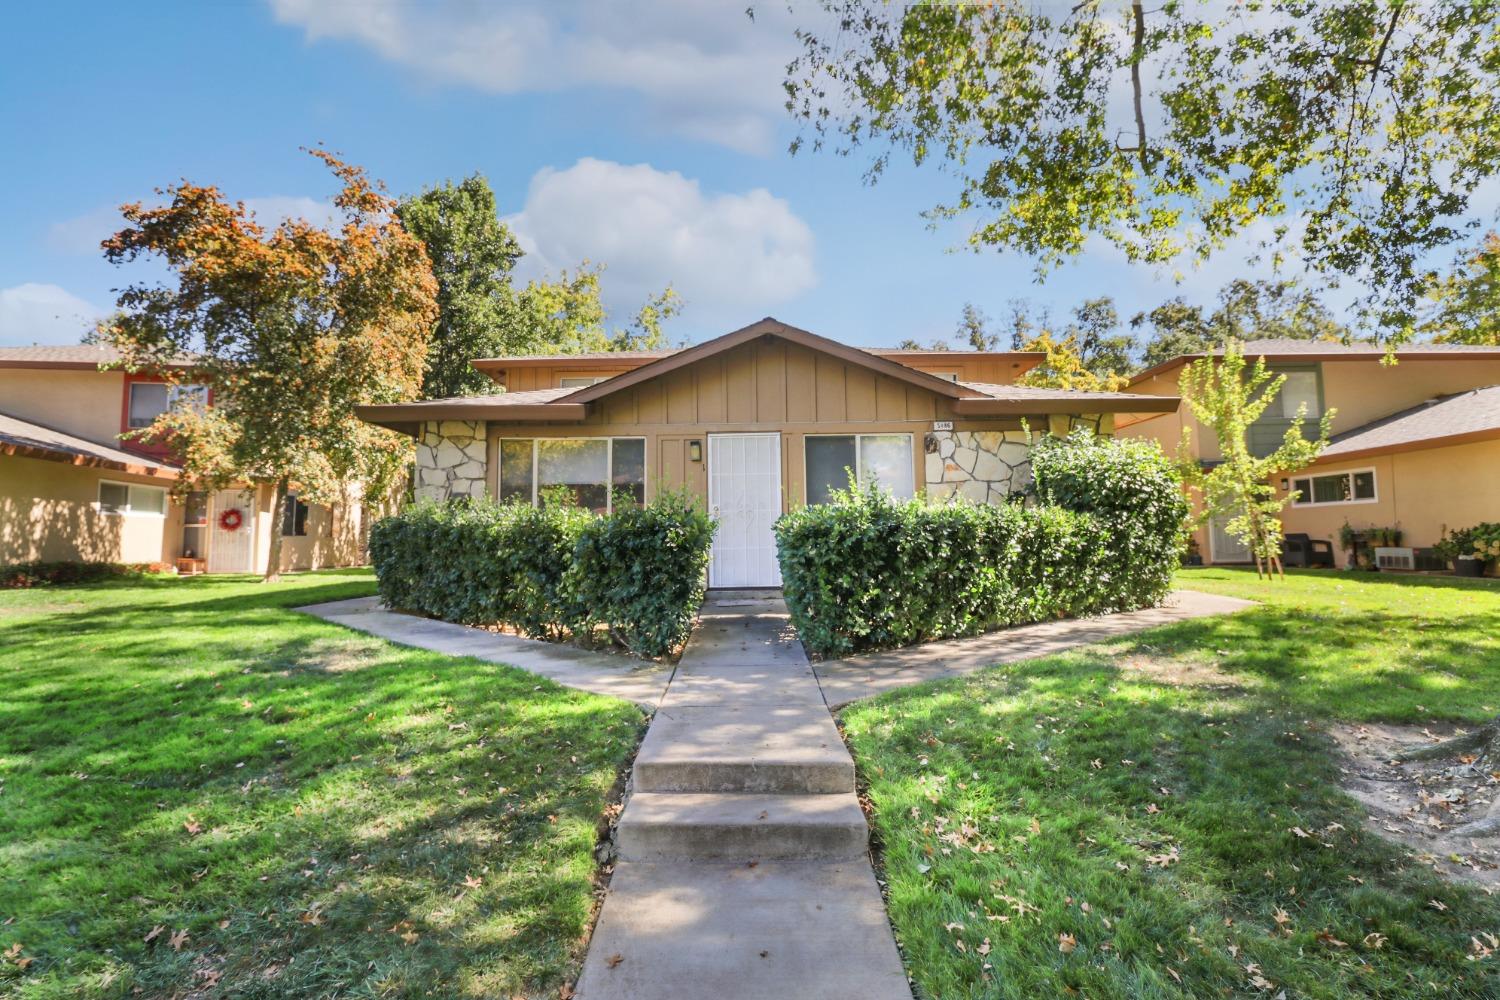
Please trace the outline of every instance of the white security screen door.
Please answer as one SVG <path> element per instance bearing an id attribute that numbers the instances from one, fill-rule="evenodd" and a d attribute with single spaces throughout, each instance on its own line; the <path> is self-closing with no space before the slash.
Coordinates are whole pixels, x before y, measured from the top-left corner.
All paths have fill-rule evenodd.
<path id="1" fill-rule="evenodd" d="M 223 490 L 215 493 L 210 514 L 210 539 L 207 564 L 207 571 L 213 573 L 239 573 L 252 572 L 255 512 L 251 492 L 235 490 Z M 238 511 L 239 523 L 231 530 L 229 525 L 234 519 L 230 518 L 227 524 L 224 515 L 229 511 Z"/>
<path id="2" fill-rule="evenodd" d="M 1227 532 L 1224 519 L 1210 518 L 1209 523 L 1211 559 L 1213 563 L 1248 563 L 1253 561 L 1249 547 Z"/>
<path id="3" fill-rule="evenodd" d="M 779 587 L 781 580 L 772 525 L 782 512 L 780 435 L 776 433 L 712 434 L 708 436 L 708 483 L 709 505 L 719 523 L 712 550 L 709 585 L 718 588 Z"/>

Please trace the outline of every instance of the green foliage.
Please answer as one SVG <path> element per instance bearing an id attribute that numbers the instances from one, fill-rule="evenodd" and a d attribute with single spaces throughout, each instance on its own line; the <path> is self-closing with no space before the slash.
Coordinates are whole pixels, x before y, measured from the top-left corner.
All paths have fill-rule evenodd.
<path id="1" fill-rule="evenodd" d="M 32 561 L 0 566 L 0 589 L 22 589 L 36 587 L 95 583 L 118 578 L 138 578 L 149 573 L 164 573 L 170 568 L 164 563 L 136 563 L 128 564 L 101 562 L 58 561 L 54 562 Z"/>
<path id="2" fill-rule="evenodd" d="M 1478 248 L 1468 253 L 1450 275 L 1436 282 L 1430 293 L 1432 304 L 1419 329 L 1439 342 L 1457 343 L 1478 346 L 1500 346 L 1500 235 L 1490 232 Z"/>
<path id="3" fill-rule="evenodd" d="M 1109 241 L 1133 261 L 1161 264 L 1207 260 L 1233 239 L 1262 232 L 1276 262 L 1289 249 L 1328 277 L 1355 276 L 1368 291 L 1363 303 L 1394 339 L 1406 337 L 1426 278 L 1426 255 L 1463 237 L 1476 189 L 1500 167 L 1500 41 L 1491 4 L 1459 0 L 1306 0 L 1232 4 L 1115 2 L 870 4 L 857 0 L 826 0 L 798 34 L 804 50 L 787 68 L 788 109 L 807 126 L 814 148 L 829 142 L 841 154 L 865 144 L 877 145 L 870 176 L 878 176 L 898 149 L 918 163 L 938 158 L 957 185 L 934 217 L 972 216 L 971 245 L 1027 253 L 1044 269 L 1083 253 L 1091 238 Z M 1294 213 L 1306 224 L 1295 227 L 1280 221 Z"/>
<path id="4" fill-rule="evenodd" d="M 613 515 L 590 519 L 579 534 L 566 581 L 584 623 L 606 625 L 618 642 L 639 655 L 650 657 L 665 655 L 686 641 L 703 595 L 711 543 L 717 524 L 700 505 L 683 493 L 664 492 L 644 506 L 616 501 Z"/>
<path id="5" fill-rule="evenodd" d="M 291 574 L 273 589 L 246 575 L 124 580 L 67 590 L 0 591 L 5 696 L 0 699 L 0 953 L 0 995 L 9 1000 L 119 1000 L 168 997 L 305 998 L 559 997 L 574 980 L 597 903 L 597 831 L 645 727 L 640 709 L 624 701 L 571 689 L 510 666 L 394 644 L 297 611 L 298 606 L 372 595 L 376 584 L 368 569 Z"/>
<path id="6" fill-rule="evenodd" d="M 629 649 L 645 656 L 663 656 L 685 639 L 702 596 L 703 575 L 715 524 L 706 514 L 676 494 L 663 494 L 648 505 L 618 504 L 614 513 L 601 518 L 552 496 L 539 507 L 519 502 L 500 504 L 487 500 L 418 503 L 374 525 L 369 545 L 382 599 L 388 606 L 467 624 L 506 624 L 533 638 L 558 640 L 602 624 Z"/>
<path id="7" fill-rule="evenodd" d="M 1197 420 L 1216 434 L 1221 461 L 1207 469 L 1191 458 L 1190 426 L 1184 426 L 1181 464 L 1184 481 L 1201 496 L 1200 524 L 1215 516 L 1225 518 L 1227 532 L 1249 546 L 1258 568 L 1279 566 L 1282 526 L 1279 513 L 1294 497 L 1293 492 L 1279 497 L 1271 483 L 1274 476 L 1308 467 L 1326 445 L 1335 409 L 1322 413 L 1317 440 L 1308 441 L 1301 432 L 1307 409 L 1302 405 L 1278 448 L 1266 456 L 1253 456 L 1249 442 L 1249 428 L 1276 398 L 1287 376 L 1272 376 L 1261 356 L 1248 371 L 1239 342 L 1230 340 L 1221 358 L 1205 357 L 1187 366 L 1180 379 L 1181 397 Z"/>
<path id="8" fill-rule="evenodd" d="M 661 324 L 681 311 L 681 300 L 670 287 L 648 299 L 627 327 L 610 329 L 600 295 L 599 278 L 603 267 L 581 263 L 573 272 L 563 271 L 556 278 L 531 280 L 523 289 L 513 284 L 514 269 L 524 253 L 510 229 L 498 218 L 495 194 L 484 176 L 476 173 L 456 186 L 449 182 L 401 200 L 396 210 L 405 227 L 425 244 L 438 284 L 439 318 L 426 359 L 422 388 L 424 399 L 488 393 L 498 390 L 491 378 L 470 366 L 471 359 L 503 355 L 649 349 L 664 345 Z"/>
<path id="9" fill-rule="evenodd" d="M 1146 606 L 1163 597 L 1180 553 L 1185 505 L 1174 469 L 1152 442 L 1096 440 L 1082 431 L 1066 439 L 1044 442 L 1032 453 L 1040 507 L 978 505 L 960 501 L 930 502 L 921 497 L 899 503 L 873 484 L 838 494 L 832 503 L 806 507 L 781 517 L 775 527 L 786 601 L 803 641 L 818 654 L 833 656 L 939 638 L 973 634 L 1013 624 Z"/>
<path id="10" fill-rule="evenodd" d="M 1230 341 L 1259 339 L 1342 340 L 1350 334 L 1312 290 L 1298 288 L 1294 282 L 1235 279 L 1218 291 L 1218 305 L 1209 311 L 1178 296 L 1147 312 L 1138 313 L 1130 320 L 1130 327 L 1147 331 L 1142 353 L 1142 365 L 1148 368 L 1187 354 L 1204 353 L 1225 347 Z"/>
<path id="11" fill-rule="evenodd" d="M 1473 556 L 1484 561 L 1500 558 L 1500 522 L 1483 522 L 1468 528 L 1459 529 L 1445 535 L 1433 549 L 1444 558 L 1452 560 L 1460 556 Z"/>

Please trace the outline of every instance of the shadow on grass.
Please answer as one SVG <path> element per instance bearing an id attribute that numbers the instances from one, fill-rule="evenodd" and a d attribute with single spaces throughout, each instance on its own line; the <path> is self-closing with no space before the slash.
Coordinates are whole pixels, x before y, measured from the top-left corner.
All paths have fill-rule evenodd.
<path id="1" fill-rule="evenodd" d="M 1234 692 L 1166 684 L 1125 669 L 1107 652 L 1093 651 L 994 668 L 980 675 L 886 696 L 845 710 L 841 718 L 873 808 L 894 925 L 922 995 L 937 997 L 1271 995 L 1428 997 L 1435 982 L 1450 996 L 1489 996 L 1496 985 L 1492 967 L 1466 960 L 1473 929 L 1495 926 L 1500 906 L 1471 889 L 1444 883 L 1390 844 L 1365 832 L 1357 806 L 1339 792 L 1330 742 L 1278 685 Z M 1159 631 L 1134 644 L 1163 646 Z"/>

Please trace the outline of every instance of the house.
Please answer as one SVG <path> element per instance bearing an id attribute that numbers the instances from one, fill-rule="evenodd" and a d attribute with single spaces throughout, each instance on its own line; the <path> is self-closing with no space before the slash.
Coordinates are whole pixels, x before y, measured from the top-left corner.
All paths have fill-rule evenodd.
<path id="1" fill-rule="evenodd" d="M 120 360 L 110 348 L 81 346 L 0 347 L 0 564 L 39 560 L 144 563 L 201 560 L 183 565 L 215 572 L 263 572 L 269 556 L 273 495 L 270 487 L 190 493 L 182 504 L 173 502 L 169 492 L 181 475 L 168 445 L 121 439 L 129 431 L 150 425 L 169 405 L 212 405 L 212 387 L 188 384 L 169 386 L 161 374 L 101 370 L 100 366 Z M 305 503 L 292 495 L 280 513 L 285 531 L 281 560 L 284 571 L 362 563 L 363 514 L 357 500 L 332 506 Z"/>
<path id="2" fill-rule="evenodd" d="M 1270 370 L 1288 377 L 1277 399 L 1250 429 L 1249 442 L 1254 454 L 1273 451 L 1305 403 L 1310 437 L 1321 414 L 1334 409 L 1331 443 L 1312 466 L 1272 483 L 1279 495 L 1298 494 L 1283 514 L 1284 531 L 1328 540 L 1338 552 L 1340 532 L 1346 521 L 1356 530 L 1373 527 L 1400 528 L 1403 546 L 1419 550 L 1435 544 L 1446 531 L 1500 519 L 1500 348 L 1441 344 L 1412 345 L 1395 351 L 1395 364 L 1387 364 L 1385 347 L 1374 345 L 1261 339 L 1244 344 L 1246 359 L 1264 357 Z M 1209 463 L 1219 459 L 1216 439 L 1185 408 L 1136 422 L 1121 434 L 1156 438 L 1166 449 L 1176 449 L 1185 426 L 1191 430 L 1190 458 Z M 1183 367 L 1204 355 L 1183 355 L 1136 375 L 1127 392 L 1158 395 L 1176 394 Z M 1250 560 L 1246 547 L 1226 534 L 1223 524 L 1213 520 L 1197 534 L 1199 550 L 1207 563 L 1242 563 Z"/>
<path id="3" fill-rule="evenodd" d="M 621 494 L 646 500 L 662 489 L 684 489 L 701 498 L 719 518 L 708 580 L 713 587 L 779 586 L 772 523 L 789 507 L 819 502 L 848 482 L 848 468 L 862 481 L 875 479 L 898 496 L 958 494 L 995 503 L 1028 485 L 1031 434 L 1066 431 L 1080 424 L 1109 435 L 1119 422 L 1176 410 L 1177 398 L 1019 387 L 1014 381 L 1044 358 L 1037 353 L 860 350 L 768 318 L 701 344 L 675 351 L 478 359 L 472 363 L 505 390 L 492 395 L 360 407 L 361 418 L 412 435 L 417 441 L 417 491 L 422 497 L 489 496 L 535 503 L 544 490 L 561 485 L 594 511 L 607 511 Z"/>

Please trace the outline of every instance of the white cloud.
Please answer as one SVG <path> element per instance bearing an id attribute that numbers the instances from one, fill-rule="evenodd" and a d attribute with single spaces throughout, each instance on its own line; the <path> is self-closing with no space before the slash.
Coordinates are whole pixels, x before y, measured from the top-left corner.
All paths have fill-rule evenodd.
<path id="1" fill-rule="evenodd" d="M 277 21 L 302 28 L 308 40 L 341 39 L 359 42 L 392 62 L 412 68 L 431 79 L 500 94 L 559 91 L 588 86 L 629 91 L 647 98 L 652 115 L 671 130 L 745 151 L 769 150 L 784 96 L 780 88 L 785 67 L 797 48 L 788 13 L 777 3 L 757 7 L 753 22 L 739 5 L 686 0 L 652 0 L 632 3 L 598 0 L 561 4 L 538 1 L 495 4 L 448 0 L 422 5 L 393 0 L 368 0 L 362 3 L 328 3 L 321 0 L 268 0 Z"/>
<path id="2" fill-rule="evenodd" d="M 78 343 L 106 311 L 74 295 L 57 285 L 28 282 L 0 290 L 0 345 L 63 344 Z"/>
<path id="3" fill-rule="evenodd" d="M 670 283 L 682 296 L 696 324 L 741 317 L 758 318 L 768 306 L 791 299 L 816 285 L 813 232 L 786 202 L 760 187 L 740 194 L 705 194 L 697 181 L 644 164 L 628 165 L 586 158 L 566 170 L 544 169 L 533 176 L 522 212 L 506 220 L 528 252 L 528 274 L 573 267 L 583 259 L 607 265 L 604 282 L 611 307 L 632 311 L 650 294 Z"/>

